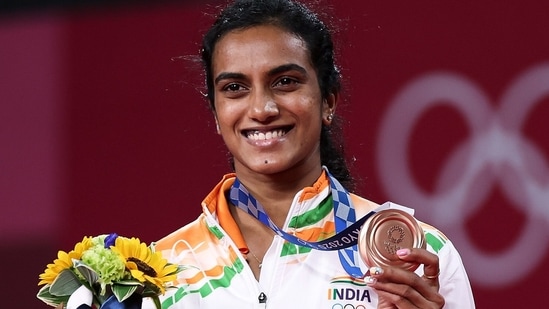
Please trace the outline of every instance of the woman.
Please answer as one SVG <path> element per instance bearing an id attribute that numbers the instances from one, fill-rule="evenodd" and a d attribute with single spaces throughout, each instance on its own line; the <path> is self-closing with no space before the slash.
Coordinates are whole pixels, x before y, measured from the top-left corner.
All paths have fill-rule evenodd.
<path id="1" fill-rule="evenodd" d="M 349 248 L 327 251 L 299 245 L 305 241 L 315 243 L 336 234 L 335 221 L 341 219 L 334 206 L 345 203 L 358 218 L 378 208 L 377 204 L 345 191 L 343 187 L 352 190 L 352 180 L 339 146 L 332 141 L 335 111 L 340 97 L 340 75 L 334 61 L 333 44 L 329 30 L 307 7 L 289 0 L 235 1 L 223 10 L 203 40 L 202 58 L 205 68 L 209 100 L 217 128 L 232 156 L 235 173 L 226 175 L 203 201 L 203 214 L 195 221 L 157 242 L 156 247 L 169 261 L 183 266 L 175 288 L 169 291 L 163 300 L 163 308 L 440 308 L 474 308 L 469 282 L 459 256 L 452 244 L 436 229 L 423 224 L 423 229 L 437 240 L 437 247 L 429 242 L 427 249 L 407 248 L 396 251 L 401 260 L 422 265 L 414 272 L 396 267 L 373 265 L 369 268 L 360 260 L 346 259 Z M 350 199 L 349 203 L 340 200 L 339 195 Z"/>

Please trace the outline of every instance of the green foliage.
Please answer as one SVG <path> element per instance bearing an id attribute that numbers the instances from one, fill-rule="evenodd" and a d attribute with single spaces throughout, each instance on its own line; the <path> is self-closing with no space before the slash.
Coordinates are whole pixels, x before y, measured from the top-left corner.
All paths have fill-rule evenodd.
<path id="1" fill-rule="evenodd" d="M 54 296 L 69 296 L 77 290 L 82 284 L 73 272 L 73 271 L 67 269 L 62 271 L 61 271 L 57 277 L 53 282 L 49 288 L 49 293 Z"/>

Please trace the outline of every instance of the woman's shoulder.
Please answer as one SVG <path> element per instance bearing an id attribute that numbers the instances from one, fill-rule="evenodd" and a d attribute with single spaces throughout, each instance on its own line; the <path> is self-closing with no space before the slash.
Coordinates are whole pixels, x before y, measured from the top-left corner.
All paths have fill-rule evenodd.
<path id="1" fill-rule="evenodd" d="M 167 235 L 158 240 L 159 241 L 154 242 L 154 246 L 157 251 L 172 249 L 177 243 L 183 241 L 187 243 L 192 246 L 192 244 L 202 241 L 202 239 L 197 239 L 204 237 L 200 235 L 205 235 L 208 233 L 203 233 L 202 231 L 207 228 L 204 215 L 200 215 L 198 218 Z"/>
<path id="2" fill-rule="evenodd" d="M 367 199 L 358 195 L 350 193 L 351 199 L 351 201 L 356 211 L 357 215 L 357 217 L 362 217 L 362 216 L 379 207 L 381 205 L 377 203 Z"/>

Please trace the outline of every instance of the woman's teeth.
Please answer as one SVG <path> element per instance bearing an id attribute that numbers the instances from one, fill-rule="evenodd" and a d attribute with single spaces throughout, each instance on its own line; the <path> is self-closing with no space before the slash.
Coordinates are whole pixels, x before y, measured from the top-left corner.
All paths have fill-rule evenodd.
<path id="1" fill-rule="evenodd" d="M 262 132 L 256 131 L 252 131 L 248 132 L 246 136 L 248 139 L 255 140 L 266 140 L 271 139 L 278 138 L 286 134 L 287 133 L 283 130 L 273 130 L 275 131 Z"/>

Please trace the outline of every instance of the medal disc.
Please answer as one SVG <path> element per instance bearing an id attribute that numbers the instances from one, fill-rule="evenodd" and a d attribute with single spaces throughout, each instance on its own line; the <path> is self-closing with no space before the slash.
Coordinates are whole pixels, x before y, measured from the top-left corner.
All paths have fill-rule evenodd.
<path id="1" fill-rule="evenodd" d="M 395 266 L 412 271 L 414 271 L 419 265 L 415 263 L 406 262 L 398 258 L 396 251 L 402 248 L 426 248 L 424 233 L 414 217 L 403 211 L 395 209 L 387 209 L 378 212 L 367 219 L 367 220 L 360 230 L 358 244 L 360 256 L 369 267 L 376 266 Z"/>

